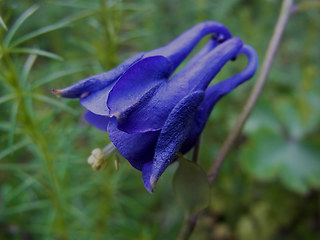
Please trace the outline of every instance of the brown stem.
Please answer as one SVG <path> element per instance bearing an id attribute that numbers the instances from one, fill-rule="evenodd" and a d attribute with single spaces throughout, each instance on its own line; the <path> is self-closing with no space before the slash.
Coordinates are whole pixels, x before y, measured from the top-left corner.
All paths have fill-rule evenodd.
<path id="1" fill-rule="evenodd" d="M 281 10 L 271 39 L 263 62 L 262 67 L 257 80 L 245 105 L 236 123 L 230 132 L 218 154 L 209 172 L 208 177 L 210 184 L 212 184 L 216 178 L 219 171 L 227 155 L 235 142 L 241 131 L 243 126 L 252 110 L 265 84 L 277 50 L 286 25 L 288 21 L 293 4 L 293 0 L 283 0 Z M 186 226 L 182 230 L 179 235 L 180 239 L 187 240 L 191 235 L 196 225 L 199 213 L 197 213 L 193 216 L 192 216 L 186 220 Z"/>
<path id="2" fill-rule="evenodd" d="M 200 137 L 197 143 L 194 148 L 192 159 L 193 162 L 197 162 L 198 161 L 198 157 L 200 142 Z"/>
<path id="3" fill-rule="evenodd" d="M 240 133 L 242 128 L 251 112 L 265 84 L 277 50 L 282 36 L 286 25 L 290 15 L 290 11 L 293 4 L 293 0 L 284 0 L 281 9 L 279 17 L 266 53 L 260 73 L 251 93 L 236 123 L 230 132 L 218 154 L 209 172 L 209 182 L 212 184 L 216 178 L 221 166 Z"/>
<path id="4" fill-rule="evenodd" d="M 182 227 L 177 238 L 177 240 L 188 240 L 192 233 L 195 227 L 196 227 L 197 221 L 199 217 L 200 212 L 197 213 L 191 217 L 190 218 L 186 218 L 184 222 L 183 223 Z"/>

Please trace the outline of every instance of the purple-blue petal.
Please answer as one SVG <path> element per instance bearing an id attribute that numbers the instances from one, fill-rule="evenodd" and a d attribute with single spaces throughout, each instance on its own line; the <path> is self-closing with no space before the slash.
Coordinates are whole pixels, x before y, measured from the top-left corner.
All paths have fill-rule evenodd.
<path id="1" fill-rule="evenodd" d="M 145 54 L 148 56 L 161 55 L 170 60 L 172 64 L 174 69 L 180 64 L 198 43 L 204 36 L 215 33 L 223 40 L 230 39 L 231 35 L 229 31 L 225 26 L 220 23 L 212 21 L 207 21 L 198 24 L 188 30 L 182 34 L 166 46 L 154 50 Z"/>
<path id="2" fill-rule="evenodd" d="M 174 88 L 173 90 L 168 88 L 168 84 L 163 84 L 161 89 L 157 96 L 154 96 L 160 86 L 158 85 L 151 91 L 147 93 L 140 99 L 139 103 L 129 108 L 122 114 L 118 116 L 118 128 L 128 133 L 139 132 L 153 131 L 160 130 L 172 108 L 180 100 L 182 95 L 184 95 L 184 91 L 176 91 Z M 186 64 L 185 68 L 192 68 L 194 64 L 216 47 L 218 43 L 217 39 L 211 38 L 208 42 L 196 55 L 192 57 L 188 63 Z M 155 108 L 159 102 L 163 106 L 168 106 L 166 108 L 159 106 L 159 110 L 155 111 L 150 115 L 145 114 L 144 112 L 149 106 Z M 177 95 L 176 99 L 172 100 L 170 96 L 174 96 L 172 95 Z M 169 102 L 162 102 L 166 99 L 171 101 Z M 141 113 L 139 107 L 143 108 Z M 152 100 L 150 103 L 144 104 L 149 101 Z M 169 96 L 165 96 L 168 94 Z M 134 117 L 130 116 L 134 115 Z M 152 99 L 150 98 L 155 97 Z"/>
<path id="3" fill-rule="evenodd" d="M 142 102 L 134 108 L 129 109 L 122 115 L 118 116 L 121 123 L 119 128 L 129 133 L 139 133 L 160 130 L 172 109 L 180 100 L 191 92 L 198 90 L 204 90 L 210 82 L 213 77 L 217 74 L 225 63 L 236 56 L 242 46 L 242 42 L 237 38 L 232 38 L 216 46 L 215 42 L 211 42 L 212 45 L 205 46 L 203 51 L 196 55 L 191 59 L 193 66 L 188 65 L 175 75 L 168 81 L 162 81 L 160 86 L 151 94 L 145 94 L 148 98 L 144 97 Z"/>
<path id="4" fill-rule="evenodd" d="M 188 65 L 175 75 L 172 78 L 169 82 L 170 88 L 174 89 L 181 88 L 187 88 L 189 92 L 200 90 L 205 90 L 211 81 L 219 72 L 224 65 L 230 60 L 236 57 L 243 45 L 242 41 L 238 38 L 234 37 L 222 43 L 217 46 L 211 51 L 198 59 L 192 66 Z"/>
<path id="5" fill-rule="evenodd" d="M 184 69 L 189 69 L 193 68 L 194 65 L 201 59 L 214 49 L 214 48 L 218 46 L 219 44 L 218 40 L 212 37 L 201 50 L 194 55 L 186 64 L 184 67 Z"/>
<path id="6" fill-rule="evenodd" d="M 253 48 L 243 44 L 239 38 L 233 38 L 227 28 L 218 22 L 208 21 L 196 25 L 165 46 L 146 53 L 140 53 L 129 59 L 110 71 L 92 76 L 64 89 L 52 90 L 55 94 L 69 98 L 80 98 L 80 102 L 87 110 L 84 117 L 89 123 L 102 130 L 108 132 L 109 137 L 118 150 L 130 163 L 133 167 L 141 171 L 144 184 L 147 190 L 152 193 L 154 185 L 165 170 L 176 158 L 178 152 L 185 153 L 196 144 L 212 110 L 217 102 L 236 87 L 253 76 L 257 67 L 257 56 Z M 208 88 L 210 82 L 227 62 L 235 58 L 239 54 L 245 54 L 249 60 L 246 68 L 238 74 Z M 213 35 L 205 47 L 196 54 L 185 66 L 181 71 L 170 77 L 176 69 L 195 47 L 203 37 L 209 34 Z"/>
<path id="7" fill-rule="evenodd" d="M 152 187 L 168 166 L 170 164 L 176 159 L 176 155 L 183 143 L 188 133 L 190 128 L 197 108 L 201 103 L 204 97 L 204 91 L 196 91 L 185 97 L 175 106 L 170 114 L 163 127 L 160 134 L 155 150 L 155 154 L 153 162 L 152 174 L 150 175 L 150 181 Z"/>
<path id="8" fill-rule="evenodd" d="M 114 84 L 112 84 L 99 90 L 87 96 L 81 97 L 80 99 L 80 103 L 83 107 L 92 112 L 96 114 L 101 115 L 109 116 L 109 109 L 107 106 L 107 101 L 109 93 L 112 88 Z"/>
<path id="9" fill-rule="evenodd" d="M 152 161 L 154 154 L 156 143 L 160 132 L 152 132 L 132 134 L 128 134 L 122 131 L 117 128 L 117 122 L 115 118 L 111 118 L 109 123 L 107 131 L 110 139 L 113 143 L 121 155 L 128 160 L 131 165 L 135 168 L 141 171 L 145 163 Z"/>
<path id="10" fill-rule="evenodd" d="M 128 108 L 124 111 L 119 114 L 117 114 L 118 128 L 119 129 L 125 132 L 130 133 L 146 132 L 153 131 L 157 131 L 161 129 L 160 123 L 162 119 L 158 119 L 159 115 L 161 117 L 159 113 L 164 111 L 157 112 L 150 115 L 145 115 L 139 116 L 139 113 L 143 113 L 142 111 L 156 93 L 161 85 L 160 83 L 156 85 L 142 96 L 136 103 Z M 167 110 L 164 107 L 163 110 Z"/>
<path id="11" fill-rule="evenodd" d="M 205 93 L 205 97 L 202 103 L 197 110 L 188 136 L 182 146 L 181 151 L 183 154 L 189 151 L 196 143 L 200 135 L 204 128 L 210 114 L 215 105 L 222 97 L 230 92 L 235 88 L 249 79 L 253 76 L 256 71 L 258 62 L 258 57 L 254 49 L 248 45 L 244 45 L 242 49 L 239 52 L 239 54 L 245 54 L 248 58 L 248 63 L 245 69 L 236 75 L 220 82 L 208 88 Z"/>
<path id="12" fill-rule="evenodd" d="M 109 122 L 110 117 L 95 114 L 87 110 L 84 116 L 87 122 L 99 129 L 103 131 L 107 131 L 107 127 Z"/>
<path id="13" fill-rule="evenodd" d="M 62 97 L 69 98 L 80 98 L 86 96 L 88 96 L 93 93 L 115 83 L 115 82 L 130 66 L 139 60 L 143 57 L 144 53 L 140 53 L 128 59 L 118 66 L 110 71 L 98 74 L 95 75 L 82 80 L 75 84 L 63 89 L 52 89 L 53 93 Z"/>
<path id="14" fill-rule="evenodd" d="M 142 172 L 142 177 L 144 185 L 148 192 L 151 193 L 153 192 L 153 189 L 150 182 L 150 178 L 152 171 L 152 161 L 148 162 L 143 165 Z"/>
<path id="15" fill-rule="evenodd" d="M 256 71 L 258 63 L 258 57 L 255 50 L 250 46 L 246 45 L 245 44 L 239 52 L 239 54 L 243 54 L 247 56 L 248 58 L 248 62 L 246 68 L 242 71 L 236 75 L 220 82 L 208 88 L 206 92 L 206 98 L 208 98 L 208 102 L 211 106 L 208 108 L 212 108 L 215 103 L 222 97 L 230 92 L 235 88 L 244 82 L 252 77 Z"/>
<path id="16" fill-rule="evenodd" d="M 187 56 L 202 38 L 206 35 L 215 33 L 219 38 L 224 40 L 228 39 L 232 36 L 226 27 L 219 23 L 211 21 L 207 21 L 196 25 L 182 34 L 166 46 L 157 49 L 149 52 L 145 53 L 142 59 L 131 66 L 115 85 L 111 91 L 108 100 L 108 106 L 110 110 L 110 114 L 115 116 L 119 114 L 127 108 L 133 105 L 149 90 L 155 87 L 160 82 L 162 82 L 172 74 L 178 66 Z M 210 48 L 212 49 L 214 41 L 212 41 Z M 214 44 L 218 44 L 216 40 Z M 207 50 L 200 52 L 202 53 L 207 51 Z"/>
<path id="17" fill-rule="evenodd" d="M 110 92 L 107 102 L 108 107 L 110 110 L 110 114 L 116 116 L 127 110 L 130 107 L 138 103 L 143 96 L 157 85 L 160 83 L 165 82 L 171 71 L 172 66 L 168 60 L 162 56 L 154 56 L 152 57 L 144 58 L 129 68 L 121 78 L 117 82 Z"/>

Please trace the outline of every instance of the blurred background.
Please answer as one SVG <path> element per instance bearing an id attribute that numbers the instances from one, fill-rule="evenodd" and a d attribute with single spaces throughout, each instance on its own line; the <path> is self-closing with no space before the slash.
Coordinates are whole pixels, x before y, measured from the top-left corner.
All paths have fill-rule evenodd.
<path id="1" fill-rule="evenodd" d="M 0 221 L 0 239 L 175 239 L 183 219 L 183 209 L 175 199 L 171 182 L 177 164 L 170 166 L 158 183 L 155 193 L 151 195 L 144 189 L 140 173 L 122 158 L 120 162 L 120 169 L 116 171 L 111 158 L 106 170 L 94 172 L 87 163 L 87 158 L 95 147 L 103 147 L 109 143 L 107 135 L 86 123 L 83 118 L 84 110 L 77 100 L 60 99 L 50 93 L 52 88 L 62 88 L 89 76 L 112 68 L 139 51 L 148 51 L 166 44 L 188 28 L 201 21 L 212 20 L 221 22 L 229 28 L 231 32 L 256 49 L 261 64 L 281 7 L 281 0 L 160 0 L 156 1 L 140 0 L 65 0 L 61 1 L 11 0 L 0 1 Z M 320 7 L 315 1 L 295 1 L 300 7 L 291 17 L 285 31 L 265 88 L 237 143 L 228 157 L 212 189 L 211 203 L 201 218 L 191 239 L 320 239 L 320 47 Z M 199 162 L 207 171 L 241 110 L 255 81 L 256 77 L 224 98 L 215 108 L 207 124 L 201 139 Z M 238 72 L 245 66 L 246 60 L 241 58 L 225 67 L 215 81 L 221 80 Z M 198 46 L 204 45 L 206 38 Z"/>

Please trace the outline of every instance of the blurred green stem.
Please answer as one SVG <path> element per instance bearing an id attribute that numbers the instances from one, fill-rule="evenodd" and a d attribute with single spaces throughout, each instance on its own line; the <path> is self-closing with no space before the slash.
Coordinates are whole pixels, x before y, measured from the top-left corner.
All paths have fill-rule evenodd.
<path id="1" fill-rule="evenodd" d="M 99 18 L 103 29 L 105 41 L 102 41 L 102 45 L 99 46 L 98 52 L 98 56 L 100 56 L 103 67 L 107 69 L 115 67 L 118 63 L 117 52 L 118 45 L 117 44 L 118 41 L 115 27 L 115 23 L 114 14 L 111 7 L 109 7 L 105 0 L 100 0 L 100 11 Z"/>
<path id="2" fill-rule="evenodd" d="M 193 217 L 189 218 L 185 218 L 181 228 L 179 234 L 177 238 L 177 240 L 188 240 L 191 235 L 193 231 L 196 226 L 196 225 L 200 212 L 197 212 Z"/>
<path id="3" fill-rule="evenodd" d="M 57 177 L 54 171 L 53 160 L 52 156 L 48 148 L 48 143 L 43 134 L 39 131 L 31 113 L 27 109 L 25 98 L 26 93 L 20 83 L 18 74 L 14 65 L 10 54 L 8 50 L 1 44 L 1 48 L 3 51 L 1 66 L 6 79 L 8 84 L 14 89 L 16 100 L 19 105 L 18 117 L 20 121 L 23 125 L 28 135 L 34 143 L 38 148 L 40 153 L 45 161 L 46 166 L 49 174 L 49 182 L 51 183 L 51 187 L 49 190 L 49 194 L 53 204 L 55 206 L 57 213 L 57 218 L 56 222 L 60 231 L 59 239 L 67 239 L 66 225 L 64 221 L 63 213 L 63 209 L 60 197 L 60 189 Z"/>
<path id="4" fill-rule="evenodd" d="M 198 160 L 198 156 L 200 144 L 200 137 L 197 143 L 194 148 L 193 153 L 192 160 L 193 162 L 197 162 Z"/>
<path id="5" fill-rule="evenodd" d="M 257 80 L 245 105 L 236 123 L 230 132 L 218 154 L 209 172 L 208 177 L 210 184 L 212 184 L 216 178 L 219 171 L 227 155 L 228 154 L 240 133 L 246 121 L 257 101 L 260 95 L 265 84 L 271 67 L 277 50 L 282 36 L 290 15 L 291 10 L 293 5 L 293 0 L 283 0 L 281 10 L 271 39 L 263 62 L 262 67 Z M 198 217 L 199 213 L 198 213 L 186 220 L 187 226 L 183 226 L 184 230 L 179 233 L 178 239 L 188 240 L 191 235 L 195 227 Z"/>

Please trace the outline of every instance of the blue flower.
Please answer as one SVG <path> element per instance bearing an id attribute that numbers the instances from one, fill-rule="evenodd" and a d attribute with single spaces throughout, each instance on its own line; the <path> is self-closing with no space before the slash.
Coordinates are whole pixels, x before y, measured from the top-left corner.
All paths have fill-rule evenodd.
<path id="1" fill-rule="evenodd" d="M 145 53 L 141 53 L 127 60 L 113 70 L 90 77 L 64 89 L 53 91 L 63 97 L 80 98 L 80 102 L 87 110 L 85 117 L 88 122 L 100 129 L 107 131 L 110 139 L 122 155 L 129 161 L 132 166 L 141 171 L 144 184 L 148 191 L 152 192 L 155 184 L 164 171 L 177 157 L 177 153 L 186 153 L 196 144 L 210 114 L 213 108 L 219 99 L 253 76 L 257 67 L 257 55 L 253 48 L 244 44 L 238 37 L 232 37 L 227 28 L 218 23 L 210 21 L 198 24 L 164 47 Z M 248 63 L 245 69 L 236 75 L 209 87 L 211 81 L 229 60 L 234 60 L 240 53 L 248 56 Z M 208 34 L 214 34 L 207 44 L 188 62 L 182 70 L 172 76 L 176 69 L 201 39 Z"/>

